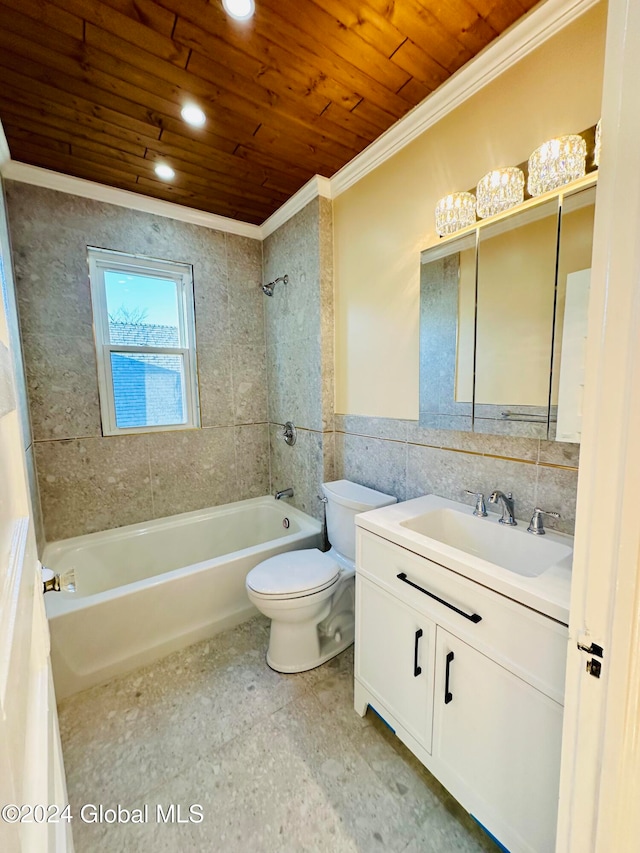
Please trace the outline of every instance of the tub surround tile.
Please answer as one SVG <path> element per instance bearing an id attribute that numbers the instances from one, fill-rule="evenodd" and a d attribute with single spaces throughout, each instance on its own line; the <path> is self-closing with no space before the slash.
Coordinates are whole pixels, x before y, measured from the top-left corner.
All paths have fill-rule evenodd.
<path id="1" fill-rule="evenodd" d="M 336 454 L 336 438 L 334 432 L 328 431 L 323 434 L 322 442 L 323 464 L 324 468 L 323 477 L 323 482 L 330 482 L 338 479 L 336 472 L 337 471 Z"/>
<path id="2" fill-rule="evenodd" d="M 144 521 L 154 517 L 151 494 L 147 435 L 129 435 L 129 436 L 45 442 L 35 443 L 35 457 L 47 540 L 52 541 Z"/>
<path id="3" fill-rule="evenodd" d="M 36 455 L 47 538 L 76 535 L 237 499 L 240 494 L 266 493 L 264 442 L 250 441 L 244 451 L 259 453 L 259 458 L 242 457 L 243 474 L 237 477 L 233 425 L 267 421 L 264 298 L 258 285 L 262 277 L 262 247 L 259 241 L 10 180 L 6 184 L 9 221 L 15 260 L 17 290 L 29 384 L 29 403 L 37 445 Z M 114 447 L 142 446 L 147 437 L 125 436 L 122 445 L 101 436 L 87 253 L 87 245 L 193 265 L 199 388 L 202 427 L 228 427 L 226 440 L 202 433 L 199 439 L 181 430 L 149 434 L 149 448 L 163 452 L 154 460 L 157 481 L 152 503 L 148 451 L 138 460 L 129 459 L 127 476 L 121 481 L 119 471 L 106 472 Z M 78 455 L 87 449 L 86 437 L 96 439 L 87 457 Z M 115 469 L 121 462 L 119 449 L 113 457 Z M 193 459 L 184 449 L 184 439 L 195 455 Z"/>
<path id="4" fill-rule="evenodd" d="M 333 252 L 333 215 L 332 204 L 328 199 L 320 198 L 319 203 L 320 307 L 320 344 L 322 383 L 322 426 L 324 430 L 333 429 L 335 369 L 334 348 L 334 275 Z"/>
<path id="5" fill-rule="evenodd" d="M 269 418 L 272 422 L 281 423 L 291 420 L 298 426 L 307 429 L 322 430 L 322 416 L 320 404 L 322 393 L 322 381 L 320 367 L 317 360 L 317 348 L 314 340 L 304 339 L 296 340 L 269 337 L 267 345 L 267 370 Z"/>
<path id="6" fill-rule="evenodd" d="M 227 338 L 222 337 L 214 341 L 201 344 L 197 351 L 198 382 L 200 407 L 201 426 L 206 427 L 228 426 L 234 423 L 234 403 L 232 377 L 232 350 Z"/>
<path id="7" fill-rule="evenodd" d="M 263 300 L 267 298 L 258 287 L 255 291 L 240 288 L 230 294 L 230 317 L 234 342 L 241 344 L 259 344 L 265 342 L 264 319 L 264 309 Z"/>
<path id="8" fill-rule="evenodd" d="M 196 341 L 197 349 L 208 344 L 222 342 L 230 344 L 230 331 L 231 315 L 230 298 L 225 289 L 216 290 L 208 281 L 197 283 L 194 282 L 194 296 Z"/>
<path id="9" fill-rule="evenodd" d="M 148 437 L 154 517 L 163 517 L 227 503 L 235 500 L 237 479 L 235 456 L 234 431 L 233 426 L 185 431 L 150 433 Z"/>
<path id="10" fill-rule="evenodd" d="M 285 274 L 289 276 L 289 285 L 277 284 L 272 297 L 265 297 L 264 306 L 268 371 L 269 417 L 272 422 L 294 421 L 297 426 L 320 431 L 331 426 L 333 411 L 333 270 L 327 243 L 330 231 L 330 208 L 316 198 L 263 242 L 264 280 L 270 281 Z"/>
<path id="11" fill-rule="evenodd" d="M 237 474 L 237 501 L 265 495 L 270 493 L 269 440 L 269 427 L 267 423 L 238 426 L 234 430 L 235 453 Z"/>
<path id="12" fill-rule="evenodd" d="M 323 505 L 317 496 L 321 495 L 321 485 L 325 478 L 323 446 L 323 433 L 307 430 L 298 429 L 296 445 L 289 447 L 282 438 L 282 425 L 270 423 L 271 488 L 273 492 L 290 487 L 294 487 L 294 497 L 289 501 L 297 508 L 322 521 L 324 517 Z"/>
<path id="13" fill-rule="evenodd" d="M 333 438 L 333 296 L 332 211 L 331 202 L 316 198 L 263 242 L 263 279 L 268 282 L 285 274 L 289 276 L 289 285 L 276 284 L 273 297 L 263 298 L 266 339 L 266 371 L 270 433 L 272 490 L 294 486 L 294 505 L 322 520 L 324 514 L 318 498 L 321 483 L 335 477 L 335 448 Z M 292 420 L 298 429 L 298 444 L 289 449 L 280 437 L 282 423 Z"/>
<path id="14" fill-rule="evenodd" d="M 428 844 L 430 828 L 441 846 L 415 849 L 490 851 L 498 850 L 402 744 L 371 714 L 361 719 L 353 709 L 353 656 L 352 649 L 311 673 L 288 676 L 272 672 L 263 660 L 268 640 L 268 621 L 262 616 L 136 672 L 63 701 L 58 709 L 70 800 L 74 811 L 84 802 L 136 805 L 180 803 L 185 813 L 191 803 L 203 805 L 204 820 L 199 824 L 106 825 L 74 823 L 74 840 L 77 853 L 153 850 L 288 851 L 355 853 L 360 850 L 403 851 L 416 842 Z"/>
<path id="15" fill-rule="evenodd" d="M 240 346 L 232 345 L 232 378 L 233 400 L 233 416 L 235 424 L 265 423 L 268 419 L 267 380 L 266 351 L 264 343 Z"/>
<path id="16" fill-rule="evenodd" d="M 261 241 L 243 236 L 226 234 L 226 240 L 227 262 L 230 292 L 235 293 L 241 290 L 249 292 L 257 296 L 256 302 L 262 307 L 262 299 L 263 295 L 261 291 L 262 277 L 262 245 Z"/>
<path id="17" fill-rule="evenodd" d="M 102 432 L 97 380 L 96 358 L 93 337 L 64 337 L 49 335 L 24 335 L 23 342 L 34 440 L 64 439 L 82 436 L 101 436 Z"/>

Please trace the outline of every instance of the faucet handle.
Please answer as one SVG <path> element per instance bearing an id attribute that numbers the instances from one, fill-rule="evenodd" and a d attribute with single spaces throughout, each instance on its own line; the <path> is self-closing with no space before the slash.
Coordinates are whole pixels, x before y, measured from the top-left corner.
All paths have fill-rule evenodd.
<path id="1" fill-rule="evenodd" d="M 527 532 L 537 535 L 545 535 L 546 532 L 543 525 L 542 515 L 546 515 L 559 520 L 561 517 L 559 513 L 552 511 L 547 511 L 535 506 Z"/>
<path id="2" fill-rule="evenodd" d="M 483 492 L 482 493 L 464 489 L 464 493 L 474 497 L 476 499 L 476 503 L 473 515 L 479 517 L 487 517 L 486 505 Z"/>

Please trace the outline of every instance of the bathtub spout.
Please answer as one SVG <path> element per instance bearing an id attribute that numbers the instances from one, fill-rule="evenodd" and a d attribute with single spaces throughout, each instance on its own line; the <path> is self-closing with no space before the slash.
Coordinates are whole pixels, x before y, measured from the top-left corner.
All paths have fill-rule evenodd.
<path id="1" fill-rule="evenodd" d="M 290 498 L 294 496 L 294 491 L 292 487 L 290 487 L 283 490 L 275 492 L 275 500 L 279 500 L 283 498 Z"/>

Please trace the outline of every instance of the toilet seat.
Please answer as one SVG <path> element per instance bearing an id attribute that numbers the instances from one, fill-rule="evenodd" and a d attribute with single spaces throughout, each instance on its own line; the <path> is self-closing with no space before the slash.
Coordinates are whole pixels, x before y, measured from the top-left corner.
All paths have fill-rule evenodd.
<path id="1" fill-rule="evenodd" d="M 286 552 L 267 559 L 250 571 L 246 579 L 247 587 L 255 594 L 266 599 L 292 599 L 311 595 L 331 587 L 337 580 L 340 574 L 340 566 L 331 556 L 316 549 Z"/>

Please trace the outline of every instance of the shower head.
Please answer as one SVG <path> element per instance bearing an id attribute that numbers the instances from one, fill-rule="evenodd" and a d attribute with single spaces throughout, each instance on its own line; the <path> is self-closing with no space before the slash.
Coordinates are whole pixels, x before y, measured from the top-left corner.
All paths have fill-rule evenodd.
<path id="1" fill-rule="evenodd" d="M 263 293 L 269 297 L 273 296 L 275 286 L 278 282 L 282 282 L 284 285 L 288 284 L 288 275 L 284 275 L 275 279 L 275 280 L 266 284 L 261 285 Z"/>

